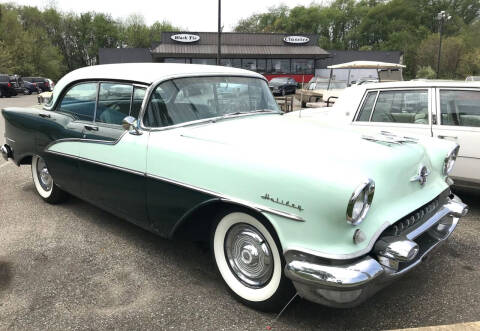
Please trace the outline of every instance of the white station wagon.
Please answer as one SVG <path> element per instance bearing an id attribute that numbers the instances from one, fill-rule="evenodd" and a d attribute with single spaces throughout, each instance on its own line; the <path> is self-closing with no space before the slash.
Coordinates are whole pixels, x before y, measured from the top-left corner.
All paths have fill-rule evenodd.
<path id="1" fill-rule="evenodd" d="M 335 125 L 340 123 L 353 125 L 360 131 L 367 135 L 374 135 L 382 131 L 404 136 L 421 135 L 435 137 L 456 142 L 460 145 L 460 149 L 455 169 L 451 174 L 457 186 L 480 188 L 480 82 L 442 81 L 427 81 L 410 81 L 386 83 L 376 83 L 349 87 L 340 97 L 333 107 L 303 110 L 301 116 L 312 120 Z M 298 113 L 294 112 L 288 115 L 294 117 L 298 117 Z"/>

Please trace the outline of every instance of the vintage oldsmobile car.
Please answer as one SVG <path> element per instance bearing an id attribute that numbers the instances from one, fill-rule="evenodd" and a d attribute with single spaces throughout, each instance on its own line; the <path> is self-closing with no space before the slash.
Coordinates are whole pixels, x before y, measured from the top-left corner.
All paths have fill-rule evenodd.
<path id="1" fill-rule="evenodd" d="M 224 67 L 177 64 L 119 64 L 87 67 L 70 72 L 57 83 L 50 101 L 42 110 L 31 108 L 8 108 L 1 110 L 5 120 L 6 143 L 2 147 L 3 156 L 18 165 L 31 164 L 33 181 L 37 192 L 48 203 L 59 203 L 70 193 L 164 237 L 186 236 L 192 239 L 209 241 L 218 270 L 230 291 L 239 301 L 261 310 L 279 310 L 297 291 L 301 297 L 332 307 L 347 307 L 357 305 L 394 279 L 408 272 L 453 232 L 460 217 L 466 214 L 467 206 L 451 193 L 447 181 L 458 151 L 454 142 L 429 140 L 421 144 L 413 139 L 392 136 L 364 137 L 358 134 L 335 129 L 318 130 L 317 126 L 307 121 L 292 122 L 279 111 L 263 76 L 248 71 Z"/>

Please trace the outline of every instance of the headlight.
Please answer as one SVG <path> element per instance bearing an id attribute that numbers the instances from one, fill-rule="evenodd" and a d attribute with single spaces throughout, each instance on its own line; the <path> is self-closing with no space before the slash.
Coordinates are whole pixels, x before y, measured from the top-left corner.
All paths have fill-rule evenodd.
<path id="1" fill-rule="evenodd" d="M 443 172 L 444 176 L 448 176 L 453 169 L 459 150 L 460 145 L 457 145 L 447 156 L 444 161 Z"/>
<path id="2" fill-rule="evenodd" d="M 368 179 L 368 180 L 359 185 L 352 194 L 349 201 L 347 208 L 346 216 L 347 222 L 353 225 L 357 225 L 361 223 L 365 217 L 370 207 L 371 203 L 373 199 L 375 188 L 375 183 L 372 179 Z"/>

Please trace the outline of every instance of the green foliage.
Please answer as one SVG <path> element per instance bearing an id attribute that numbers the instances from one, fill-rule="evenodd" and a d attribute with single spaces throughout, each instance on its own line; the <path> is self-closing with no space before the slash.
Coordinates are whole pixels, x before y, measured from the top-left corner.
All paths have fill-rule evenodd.
<path id="1" fill-rule="evenodd" d="M 479 71 L 478 60 L 480 41 L 478 34 L 480 30 L 480 1 L 476 0 L 351 0 L 335 0 L 307 6 L 297 6 L 290 9 L 284 6 L 270 8 L 266 13 L 256 14 L 240 21 L 234 30 L 240 32 L 260 32 L 305 33 L 319 34 L 319 45 L 326 49 L 363 50 L 398 50 L 403 52 L 404 63 L 407 67 L 404 72 L 405 78 L 416 77 L 416 68 L 428 66 L 436 68 L 436 52 L 438 52 L 438 30 L 439 26 L 436 15 L 444 9 L 453 17 L 444 25 L 443 32 L 445 37 L 442 49 L 441 78 L 459 78 Z"/>
<path id="2" fill-rule="evenodd" d="M 419 78 L 432 79 L 436 78 L 436 72 L 429 66 L 420 66 L 417 71 L 416 78 Z"/>
<path id="3" fill-rule="evenodd" d="M 153 42 L 158 42 L 162 31 L 178 30 L 168 22 L 156 22 L 150 27 L 145 24 L 142 16 L 132 15 L 122 22 L 117 21 L 107 14 L 92 12 L 86 12 L 81 14 L 61 13 L 52 6 L 42 11 L 35 7 L 7 5 L 0 5 L 0 69 L 0 73 L 14 73 L 26 76 L 43 76 L 56 80 L 67 72 L 83 66 L 97 64 L 98 49 L 104 47 L 108 48 L 127 47 L 150 47 Z"/>

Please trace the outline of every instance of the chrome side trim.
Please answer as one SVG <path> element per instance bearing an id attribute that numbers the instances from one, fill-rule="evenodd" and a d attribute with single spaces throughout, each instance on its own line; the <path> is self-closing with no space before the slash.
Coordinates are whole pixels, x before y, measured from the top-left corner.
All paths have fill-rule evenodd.
<path id="1" fill-rule="evenodd" d="M 130 169 L 114 165 L 94 160 L 73 155 L 60 152 L 47 150 L 46 152 L 49 153 L 58 155 L 71 158 L 90 163 L 121 171 L 141 176 L 145 176 L 145 173 L 143 172 Z"/>
<path id="2" fill-rule="evenodd" d="M 303 222 L 306 220 L 297 215 L 275 209 L 244 200 L 236 198 L 213 191 L 178 181 L 159 176 L 122 167 L 77 156 L 60 152 L 46 150 L 46 152 L 71 158 L 107 167 L 113 169 L 122 171 L 166 182 L 176 185 L 184 187 L 204 193 L 220 198 L 223 201 L 230 202 L 251 208 L 260 212 L 265 212 L 281 216 L 296 221 Z"/>
<path id="3" fill-rule="evenodd" d="M 213 191 L 178 181 L 156 175 L 146 173 L 146 176 L 150 178 L 155 179 L 191 189 L 217 197 L 226 202 L 231 202 L 249 207 L 260 212 L 261 211 L 274 214 L 300 222 L 304 222 L 306 220 L 301 217 L 297 215 L 275 209 L 251 202 L 226 195 Z"/>
<path id="4" fill-rule="evenodd" d="M 44 150 L 50 152 L 52 152 L 48 149 L 50 148 L 58 143 L 65 142 L 77 142 L 92 143 L 99 144 L 112 145 L 116 145 L 123 137 L 127 132 L 128 131 L 123 131 L 121 135 L 117 139 L 113 141 L 99 140 L 94 139 L 78 138 L 64 138 L 56 140 L 51 142 L 46 146 Z M 70 154 L 66 154 L 64 155 L 68 155 Z"/>

